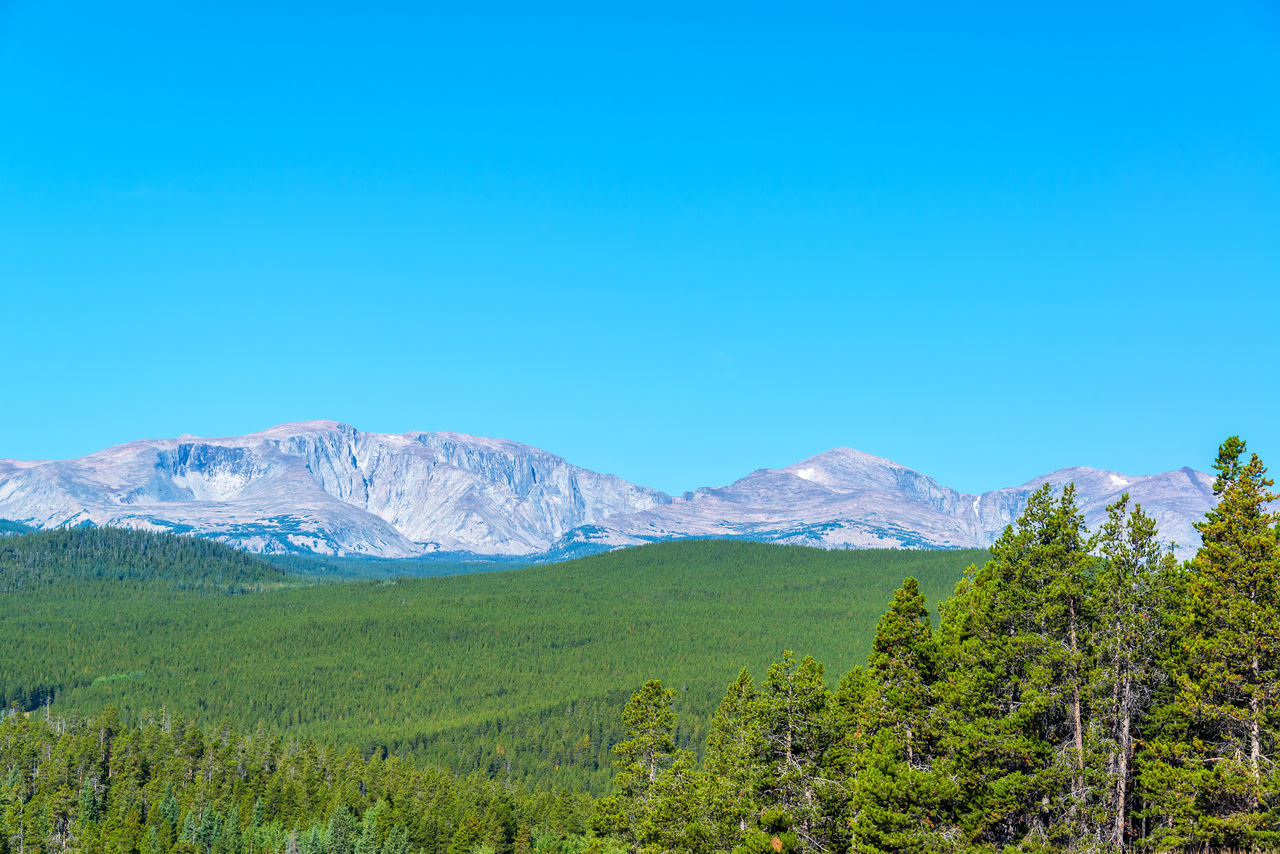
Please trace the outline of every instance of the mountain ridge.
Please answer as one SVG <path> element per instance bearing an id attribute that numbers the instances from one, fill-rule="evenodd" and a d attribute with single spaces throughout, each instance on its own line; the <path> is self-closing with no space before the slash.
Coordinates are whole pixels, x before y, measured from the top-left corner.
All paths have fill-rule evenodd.
<path id="1" fill-rule="evenodd" d="M 412 557 L 440 554 L 546 559 L 647 542 L 695 537 L 725 537 L 835 548 L 864 547 L 949 548 L 986 547 L 1017 516 L 1030 493 L 1046 481 L 1056 488 L 1075 481 L 1082 511 L 1091 528 L 1100 524 L 1108 504 L 1127 491 L 1157 519 L 1163 536 L 1185 553 L 1199 543 L 1193 525 L 1213 503 L 1211 476 L 1186 467 L 1154 475 L 1136 476 L 1081 466 L 1066 467 L 1018 485 L 977 494 L 959 492 L 899 463 L 843 445 L 785 467 L 758 469 L 727 485 L 699 488 L 676 497 L 572 464 L 555 454 L 516 441 L 451 432 L 366 433 L 342 422 L 319 420 L 282 424 L 240 437 L 139 439 L 69 460 L 0 460 L 0 516 L 34 527 L 115 526 L 191 533 L 257 552 Z"/>

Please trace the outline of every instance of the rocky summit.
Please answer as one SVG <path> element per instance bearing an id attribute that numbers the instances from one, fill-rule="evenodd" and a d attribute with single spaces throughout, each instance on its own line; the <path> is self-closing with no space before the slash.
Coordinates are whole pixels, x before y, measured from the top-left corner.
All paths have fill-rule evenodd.
<path id="1" fill-rule="evenodd" d="M 119 526 L 191 533 L 263 553 L 302 552 L 394 558 L 436 554 L 551 558 L 640 543 L 692 537 L 729 537 L 834 548 L 859 547 L 948 548 L 986 546 L 1018 515 L 1031 492 L 1047 481 L 1057 489 L 1074 482 L 1087 523 L 1096 528 L 1108 505 L 1126 491 L 1158 521 L 1162 536 L 1185 555 L 1199 543 L 1193 525 L 1213 503 L 1212 476 L 1186 468 L 1157 475 L 1133 476 L 1081 467 L 1062 469 L 1017 486 L 976 495 L 958 492 L 897 463 L 845 447 L 832 450 L 785 468 L 759 470 L 727 486 L 702 489 L 676 497 L 570 464 L 559 456 L 516 442 L 448 432 L 366 433 L 336 422 L 316 421 L 283 425 L 244 437 L 143 440 L 114 447 L 72 461 L 0 461 L 0 517 L 38 527 Z"/>

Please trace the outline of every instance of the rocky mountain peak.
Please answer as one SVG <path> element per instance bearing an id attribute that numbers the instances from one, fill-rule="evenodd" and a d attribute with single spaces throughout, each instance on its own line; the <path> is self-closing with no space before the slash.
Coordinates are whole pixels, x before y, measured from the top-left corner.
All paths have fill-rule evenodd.
<path id="1" fill-rule="evenodd" d="M 294 551 L 400 557 L 439 553 L 490 555 L 554 555 L 680 537 L 734 537 L 832 547 L 985 547 L 1017 516 L 1030 493 L 1042 483 L 1076 483 L 1079 503 L 1090 525 L 1099 524 L 1107 505 L 1126 490 L 1157 518 L 1166 537 L 1188 550 L 1198 541 L 1192 524 L 1212 505 L 1212 477 L 1186 468 L 1158 475 L 1133 476 L 1082 467 L 1064 468 L 1017 486 L 976 495 L 960 493 L 898 463 L 848 447 L 834 448 L 780 469 L 760 469 L 726 486 L 702 488 L 678 498 L 574 465 L 554 454 L 515 441 L 450 432 L 365 433 L 339 421 L 316 420 L 282 424 L 244 437 L 151 439 L 115 446 L 76 460 L 25 462 L 0 459 L 0 516 L 35 526 L 112 525 L 187 532 L 263 552 Z"/>

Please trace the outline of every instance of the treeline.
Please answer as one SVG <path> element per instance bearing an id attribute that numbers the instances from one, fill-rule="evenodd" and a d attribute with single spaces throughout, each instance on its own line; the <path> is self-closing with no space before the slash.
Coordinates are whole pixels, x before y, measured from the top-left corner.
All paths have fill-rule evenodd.
<path id="1" fill-rule="evenodd" d="M 459 777 L 445 771 L 416 768 L 394 757 L 365 757 L 353 749 L 339 752 L 325 746 L 261 733 L 245 737 L 224 724 L 206 731 L 164 713 L 147 718 L 139 727 L 124 727 L 112 708 L 95 718 L 77 721 L 12 712 L 0 721 L 0 854 L 50 854 L 60 852 L 127 854 L 495 854 L 605 852 L 602 842 L 583 837 L 590 816 L 591 798 L 577 793 L 527 790 L 481 776 Z"/>
<path id="2" fill-rule="evenodd" d="M 13 536 L 32 532 L 34 529 L 21 523 L 6 519 L 0 519 L 0 537 Z"/>
<path id="3" fill-rule="evenodd" d="M 756 686 L 745 669 L 730 687 L 713 720 L 702 764 L 674 744 L 671 692 L 652 680 L 633 696 L 623 715 L 628 737 L 616 746 L 615 793 L 598 804 L 593 824 L 644 851 L 825 852 L 1274 850 L 1280 846 L 1280 776 L 1274 763 L 1280 713 L 1280 515 L 1268 508 L 1275 496 L 1261 461 L 1234 436 L 1222 445 L 1216 464 L 1218 504 L 1198 526 L 1203 543 L 1194 560 L 1180 566 L 1158 541 L 1155 522 L 1125 497 L 1112 506 L 1103 529 L 1089 537 L 1070 486 L 1056 498 L 1047 485 L 1032 496 L 1022 517 L 999 538 L 983 568 L 972 567 L 940 609 L 936 633 L 915 580 L 907 578 L 879 623 L 867 665 L 852 669 L 830 693 L 820 663 L 786 654 Z"/>
<path id="4" fill-rule="evenodd" d="M 288 575 L 262 559 L 216 542 L 192 537 L 118 528 L 91 528 L 87 527 L 39 532 L 15 531 L 15 535 L 0 538 L 0 592 L 6 593 L 74 580 L 98 580 L 163 582 L 172 589 L 234 593 L 247 592 L 286 582 Z"/>

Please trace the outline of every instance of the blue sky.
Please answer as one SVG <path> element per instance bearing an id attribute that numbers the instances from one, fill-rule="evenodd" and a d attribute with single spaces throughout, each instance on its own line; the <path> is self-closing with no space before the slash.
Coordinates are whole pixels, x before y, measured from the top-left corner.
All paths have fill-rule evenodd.
<path id="1" fill-rule="evenodd" d="M 287 421 L 331 417 L 370 431 L 449 430 L 513 438 L 669 492 L 722 483 L 844 444 L 887 456 L 969 492 L 1011 485 L 1064 465 L 1087 464 L 1136 474 L 1211 463 L 1218 441 L 1234 431 L 1280 468 L 1280 10 L 1271 0 L 1206 4 L 683 4 L 464 4 L 78 3 L 10 1 L 0 5 L 0 301 L 5 309 L 0 457 L 64 458 L 143 436 L 240 434 Z"/>

